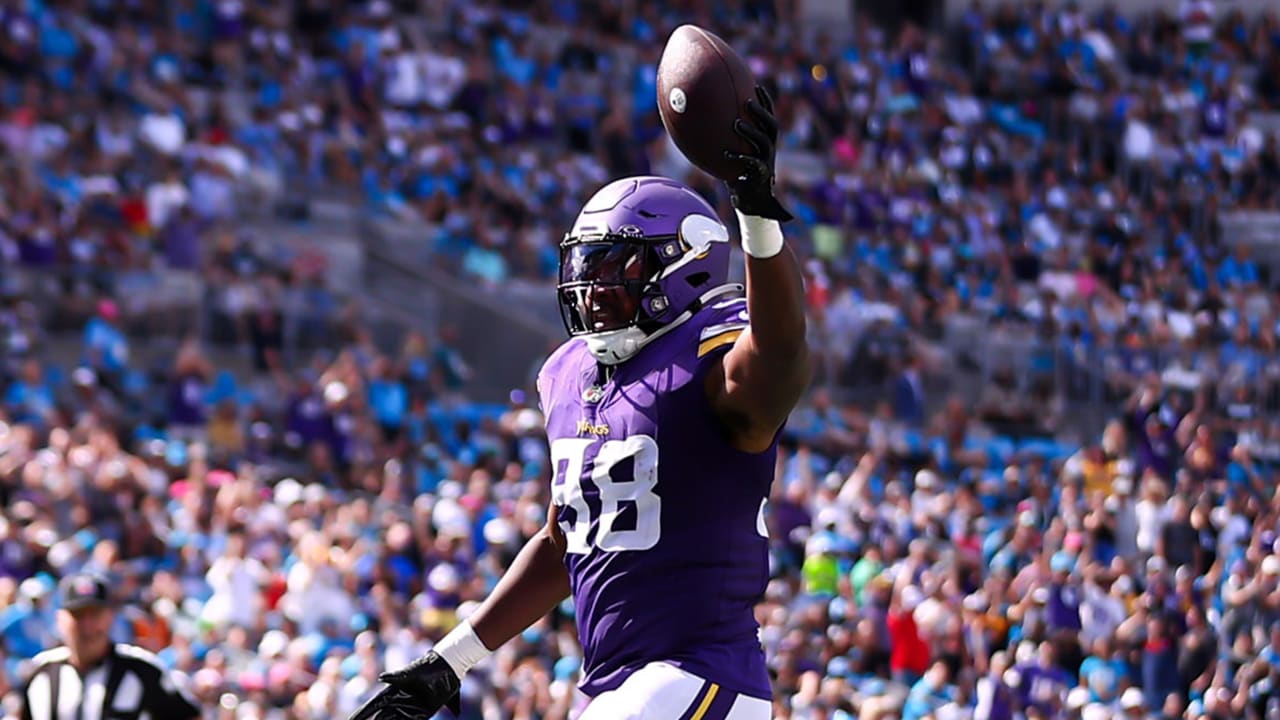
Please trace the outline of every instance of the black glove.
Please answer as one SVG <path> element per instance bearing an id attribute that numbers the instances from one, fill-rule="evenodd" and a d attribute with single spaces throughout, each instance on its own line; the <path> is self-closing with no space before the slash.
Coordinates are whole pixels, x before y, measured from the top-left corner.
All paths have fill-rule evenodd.
<path id="1" fill-rule="evenodd" d="M 456 717 L 461 715 L 459 690 L 461 681 L 452 668 L 436 651 L 431 651 L 404 668 L 394 672 L 384 672 L 377 678 L 388 686 L 366 702 L 350 716 L 349 720 L 426 720 L 432 717 L 443 707 L 448 707 Z"/>
<path id="2" fill-rule="evenodd" d="M 773 191 L 778 124 L 773 114 L 773 103 L 767 91 L 758 84 L 755 89 L 756 100 L 748 100 L 747 107 L 753 122 L 749 123 L 739 119 L 734 122 L 734 131 L 753 148 L 753 153 L 745 154 L 725 150 L 726 159 L 740 163 L 742 168 L 737 178 L 726 182 L 733 206 L 742 214 L 772 219 L 782 222 L 790 221 L 793 217 L 775 198 Z"/>

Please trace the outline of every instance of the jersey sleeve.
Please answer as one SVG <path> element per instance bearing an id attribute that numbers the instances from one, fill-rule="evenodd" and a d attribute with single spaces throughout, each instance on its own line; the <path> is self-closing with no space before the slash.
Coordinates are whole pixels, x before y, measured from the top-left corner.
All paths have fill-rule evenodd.
<path id="1" fill-rule="evenodd" d="M 537 408 L 545 419 L 546 413 L 548 392 L 546 388 L 550 381 L 544 376 L 544 372 L 540 371 L 535 381 L 536 397 Z"/>
<path id="2" fill-rule="evenodd" d="M 37 705 L 42 708 L 46 708 L 51 699 L 52 688 L 49 672 L 49 666 L 68 661 L 69 651 L 64 645 L 41 652 L 32 659 L 32 666 L 23 684 L 21 693 L 22 709 L 20 716 L 23 720 L 30 720 L 37 715 L 32 709 L 33 699 L 39 696 L 40 700 Z"/>
<path id="3" fill-rule="evenodd" d="M 538 407 L 544 418 L 548 418 L 557 389 L 555 379 L 573 341 L 569 340 L 560 346 L 548 356 L 538 373 L 535 382 L 535 388 L 538 395 Z"/>
<path id="4" fill-rule="evenodd" d="M 145 686 L 144 705 L 153 718 L 172 718 L 176 720 L 200 720 L 202 711 L 198 702 L 189 690 L 189 681 L 185 674 L 176 670 L 168 670 L 156 655 L 139 647 L 121 643 L 116 646 L 116 652 L 131 663 Z"/>
<path id="5" fill-rule="evenodd" d="M 20 699 L 21 703 L 21 709 L 18 717 L 22 720 L 32 720 L 30 692 L 30 680 L 23 686 Z"/>
<path id="6" fill-rule="evenodd" d="M 721 301 L 711 305 L 705 313 L 705 318 L 698 328 L 696 352 L 697 362 L 700 367 L 705 367 L 726 352 L 749 327 L 749 317 L 745 298 L 739 297 Z"/>
<path id="7" fill-rule="evenodd" d="M 187 677 L 179 671 L 162 671 L 149 703 L 152 717 L 161 718 L 172 718 L 176 720 L 200 720 L 202 711 L 194 698 L 187 689 Z"/>

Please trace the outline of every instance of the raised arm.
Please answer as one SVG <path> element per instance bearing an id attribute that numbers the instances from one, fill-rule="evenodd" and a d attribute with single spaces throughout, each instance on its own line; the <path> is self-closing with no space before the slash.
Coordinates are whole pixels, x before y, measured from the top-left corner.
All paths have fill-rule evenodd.
<path id="1" fill-rule="evenodd" d="M 739 223 L 746 260 L 746 285 L 749 325 L 706 378 L 707 394 L 738 449 L 754 453 L 767 449 L 807 386 L 812 373 L 806 338 L 803 276 L 797 258 L 785 244 L 780 223 L 792 219 L 773 194 L 775 150 L 778 127 L 772 112 L 772 101 L 762 87 L 756 87 L 757 100 L 747 104 L 754 122 L 737 121 L 733 129 L 755 149 L 750 155 L 731 154 L 743 166 L 742 175 L 727 183 Z"/>

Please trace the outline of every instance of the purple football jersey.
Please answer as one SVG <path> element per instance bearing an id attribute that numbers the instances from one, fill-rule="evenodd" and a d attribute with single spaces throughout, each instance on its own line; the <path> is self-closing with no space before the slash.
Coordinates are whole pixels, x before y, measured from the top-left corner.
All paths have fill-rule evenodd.
<path id="1" fill-rule="evenodd" d="M 752 608 L 764 591 L 768 573 L 767 540 L 763 511 L 774 471 L 776 446 L 756 455 L 732 449 L 704 391 L 704 375 L 748 325 L 745 298 L 713 302 L 617 367 L 610 382 L 599 385 L 598 365 L 581 340 L 569 340 L 549 357 L 537 379 L 552 457 L 554 505 L 567 542 L 565 561 L 570 574 L 579 638 L 584 650 L 583 692 L 593 696 L 619 686 L 629 674 L 651 662 L 665 661 L 736 692 L 768 699 L 772 694 Z"/>

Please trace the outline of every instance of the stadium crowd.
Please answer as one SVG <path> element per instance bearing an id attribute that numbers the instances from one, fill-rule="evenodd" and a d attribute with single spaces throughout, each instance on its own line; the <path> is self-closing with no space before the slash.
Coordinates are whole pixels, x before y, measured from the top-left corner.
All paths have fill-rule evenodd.
<path id="1" fill-rule="evenodd" d="M 379 670 L 411 660 L 474 608 L 525 539 L 546 521 L 547 467 L 538 411 L 521 388 L 501 407 L 467 401 L 468 368 L 444 332 L 436 344 L 411 334 L 397 353 L 381 353 L 355 322 L 336 322 L 335 351 L 289 364 L 270 311 L 282 294 L 333 307 L 337 301 L 303 269 L 259 257 L 235 223 L 248 202 L 335 186 L 360 188 L 365 209 L 432 228 L 424 252 L 484 282 L 552 276 L 557 235 L 596 184 L 640 171 L 686 178 L 723 206 L 720 191 L 676 156 L 652 110 L 653 72 L 666 33 L 683 20 L 725 28 L 775 95 L 794 169 L 819 156 L 820 170 L 781 178 L 808 267 L 817 338 L 849 365 L 824 380 L 847 381 L 878 322 L 936 340 L 964 319 L 983 328 L 1025 325 L 1057 347 L 1106 349 L 1111 418 L 1075 445 L 1043 436 L 1015 389 L 994 383 L 978 407 L 915 395 L 866 407 L 841 405 L 819 387 L 787 426 L 769 518 L 773 576 L 758 613 L 776 680 L 779 719 L 1268 718 L 1280 713 L 1280 513 L 1274 490 L 1280 435 L 1273 413 L 1278 300 L 1263 265 L 1224 244 L 1214 220 L 1220 208 L 1274 208 L 1280 200 L 1280 139 L 1249 112 L 1280 109 L 1280 20 L 1214 13 L 1212 1 L 1190 0 L 1168 14 L 1128 17 L 1025 4 L 971 8 L 949 32 L 885 31 L 860 20 L 851 43 L 803 38 L 766 3 L 532 3 L 529 12 L 442 2 L 86 2 L 5 4 L 0 11 L 0 135 L 8 148 L 0 191 L 0 270 L 58 271 L 54 290 L 84 318 L 80 358 L 64 369 L 49 356 L 31 285 L 7 286 L 0 316 L 6 347 L 0 428 L 0 717 L 10 717 L 29 658 L 52 643 L 55 580 L 80 568 L 105 573 L 126 602 L 115 631 L 184 673 L 213 718 L 340 718 L 367 697 Z M 580 659 L 567 603 L 465 678 L 466 717 L 566 718 Z M 192 272 L 235 311 L 254 362 L 243 374 L 213 368 L 198 340 L 184 341 L 159 379 L 136 358 L 147 339 L 122 323 L 143 293 L 122 279 Z"/>

